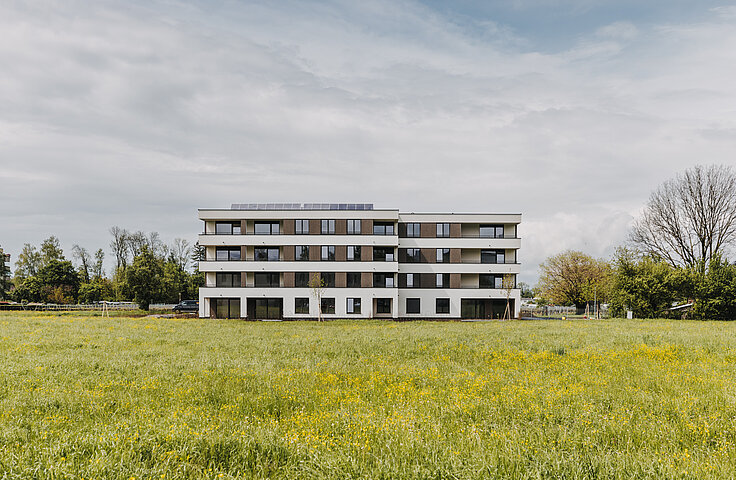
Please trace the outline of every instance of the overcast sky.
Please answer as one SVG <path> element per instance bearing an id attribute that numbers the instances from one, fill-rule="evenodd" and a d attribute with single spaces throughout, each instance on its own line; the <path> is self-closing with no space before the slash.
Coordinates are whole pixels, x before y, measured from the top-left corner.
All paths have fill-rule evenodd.
<path id="1" fill-rule="evenodd" d="M 626 239 L 629 226 L 655 187 L 680 171 L 699 163 L 736 164 L 736 6 L 727 2 L 671 0 L 370 1 L 321 2 L 299 1 L 100 2 L 66 1 L 0 2 L 0 245 L 15 258 L 25 242 L 37 245 L 49 235 L 57 235 L 70 258 L 72 243 L 109 252 L 110 226 L 158 232 L 167 243 L 180 236 L 194 241 L 202 228 L 196 209 L 251 202 L 364 202 L 405 211 L 522 212 L 522 280 L 535 284 L 541 260 L 568 248 L 605 258 Z"/>

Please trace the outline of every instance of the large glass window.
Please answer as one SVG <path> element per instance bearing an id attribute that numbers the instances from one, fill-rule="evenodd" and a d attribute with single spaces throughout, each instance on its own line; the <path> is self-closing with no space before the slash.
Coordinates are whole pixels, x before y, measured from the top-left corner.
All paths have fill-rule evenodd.
<path id="1" fill-rule="evenodd" d="M 439 288 L 449 288 L 449 276 L 451 276 L 447 273 L 438 273 L 440 274 L 436 274 L 436 287 Z"/>
<path id="2" fill-rule="evenodd" d="M 350 288 L 360 288 L 361 286 L 361 273 L 359 272 L 349 272 L 345 275 L 347 275 L 347 287 Z"/>
<path id="3" fill-rule="evenodd" d="M 394 247 L 373 247 L 373 261 L 381 261 L 394 262 Z"/>
<path id="4" fill-rule="evenodd" d="M 373 227 L 373 235 L 394 235 L 394 222 L 374 222 Z"/>
<path id="5" fill-rule="evenodd" d="M 391 314 L 391 298 L 376 298 L 376 314 Z"/>
<path id="6" fill-rule="evenodd" d="M 280 287 L 280 273 L 267 272 L 267 273 L 260 272 L 254 274 L 254 283 L 255 287 L 267 288 L 270 287 Z"/>
<path id="7" fill-rule="evenodd" d="M 215 233 L 222 235 L 231 235 L 235 234 L 237 235 L 241 234 L 241 222 L 215 222 Z"/>
<path id="8" fill-rule="evenodd" d="M 233 273 L 227 272 L 223 273 L 219 272 L 216 275 L 216 287 L 226 287 L 224 288 L 233 287 L 241 287 L 241 273 Z"/>
<path id="9" fill-rule="evenodd" d="M 241 260 L 241 251 L 240 247 L 216 247 L 216 261 L 237 261 Z"/>
<path id="10" fill-rule="evenodd" d="M 503 275 L 485 274 L 479 274 L 479 288 L 484 288 L 503 289 Z"/>
<path id="11" fill-rule="evenodd" d="M 413 288 L 414 286 L 414 282 L 415 274 L 413 273 L 407 273 L 406 276 L 406 287 L 409 288 Z"/>
<path id="12" fill-rule="evenodd" d="M 262 235 L 278 235 L 280 232 L 280 226 L 279 222 L 271 222 L 256 221 L 254 224 L 254 233 Z"/>
<path id="13" fill-rule="evenodd" d="M 448 248 L 440 248 L 436 249 L 436 262 L 439 263 L 449 263 L 450 261 L 450 249 Z"/>
<path id="14" fill-rule="evenodd" d="M 436 313 L 439 314 L 449 314 L 450 312 L 450 299 L 448 298 L 437 298 L 436 301 Z"/>
<path id="15" fill-rule="evenodd" d="M 295 298 L 295 314 L 309 314 L 309 298 Z"/>
<path id="16" fill-rule="evenodd" d="M 309 261 L 309 247 L 307 246 L 295 246 L 295 260 L 300 261 Z"/>
<path id="17" fill-rule="evenodd" d="M 321 272 L 320 277 L 325 288 L 326 287 L 331 287 L 329 288 L 335 287 L 335 273 L 333 272 Z"/>
<path id="18" fill-rule="evenodd" d="M 421 233 L 420 228 L 421 224 L 419 223 L 407 223 L 406 226 L 406 236 L 411 238 L 416 237 L 420 237 Z"/>
<path id="19" fill-rule="evenodd" d="M 280 257 L 278 247 L 255 247 L 254 250 L 254 257 L 255 261 L 279 261 Z"/>
<path id="20" fill-rule="evenodd" d="M 504 225 L 480 225 L 479 229 L 480 233 L 480 237 L 489 238 L 504 238 Z"/>
<path id="21" fill-rule="evenodd" d="M 418 298 L 407 298 L 406 301 L 406 313 L 409 314 L 416 314 L 420 313 L 420 299 Z"/>
<path id="22" fill-rule="evenodd" d="M 303 219 L 298 219 L 296 220 L 295 221 L 295 234 L 304 235 L 309 234 L 309 220 Z"/>
<path id="23" fill-rule="evenodd" d="M 212 299 L 215 303 L 215 312 L 217 318 L 240 318 L 240 299 Z"/>
<path id="24" fill-rule="evenodd" d="M 394 288 L 394 273 L 374 273 L 374 288 Z"/>
<path id="25" fill-rule="evenodd" d="M 258 298 L 254 299 L 255 305 L 255 315 L 257 319 L 278 319 L 282 317 L 282 310 L 283 300 L 280 298 Z"/>
<path id="26" fill-rule="evenodd" d="M 335 246 L 322 246 L 321 249 L 321 260 L 326 261 L 334 261 L 335 259 Z"/>
<path id="27" fill-rule="evenodd" d="M 449 237 L 450 235 L 450 224 L 448 223 L 439 223 L 437 224 L 436 235 L 438 237 Z"/>
<path id="28" fill-rule="evenodd" d="M 420 263 L 421 261 L 421 250 L 418 248 L 408 248 L 410 249 L 406 249 L 406 262 L 409 263 Z"/>
<path id="29" fill-rule="evenodd" d="M 335 298 L 322 298 L 321 300 L 322 312 L 324 314 L 334 314 L 335 312 Z"/>
<path id="30" fill-rule="evenodd" d="M 361 259 L 361 246 L 347 246 L 347 260 L 350 261 L 360 261 Z"/>
<path id="31" fill-rule="evenodd" d="M 346 298 L 346 312 L 349 314 L 361 314 L 361 298 Z"/>
<path id="32" fill-rule="evenodd" d="M 481 263 L 490 264 L 501 264 L 505 263 L 505 250 L 481 250 Z"/>
<path id="33" fill-rule="evenodd" d="M 308 287 L 309 285 L 309 273 L 305 272 L 296 272 L 295 275 L 295 287 Z"/>
<path id="34" fill-rule="evenodd" d="M 333 219 L 325 219 L 321 220 L 321 234 L 335 234 L 335 220 Z"/>
<path id="35" fill-rule="evenodd" d="M 350 220 L 347 220 L 347 233 L 350 234 L 360 234 L 362 233 L 361 226 L 361 221 L 360 219 L 356 219 L 352 220 L 348 219 Z"/>

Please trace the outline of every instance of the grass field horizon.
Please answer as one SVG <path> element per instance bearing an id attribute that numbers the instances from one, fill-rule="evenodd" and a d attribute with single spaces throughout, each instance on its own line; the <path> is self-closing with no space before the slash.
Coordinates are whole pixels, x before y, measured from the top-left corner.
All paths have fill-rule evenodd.
<path id="1" fill-rule="evenodd" d="M 581 478 L 733 478 L 736 459 L 736 324 L 731 322 L 607 320 L 481 322 L 397 322 L 375 321 L 283 322 L 136 317 L 103 318 L 91 315 L 0 312 L 0 352 L 3 362 L 0 391 L 0 478 Z"/>

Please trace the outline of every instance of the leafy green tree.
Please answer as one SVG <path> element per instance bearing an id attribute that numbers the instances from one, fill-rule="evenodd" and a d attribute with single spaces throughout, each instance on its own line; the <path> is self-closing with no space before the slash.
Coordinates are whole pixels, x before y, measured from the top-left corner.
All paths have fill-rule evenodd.
<path id="1" fill-rule="evenodd" d="M 606 262 L 594 258 L 581 252 L 569 250 L 550 257 L 540 265 L 541 273 L 539 284 L 542 295 L 555 303 L 565 305 L 573 304 L 579 309 L 583 308 L 587 302 L 593 301 L 597 294 L 599 300 L 604 298 L 608 280 L 608 266 Z"/>
<path id="2" fill-rule="evenodd" d="M 48 265 L 53 261 L 63 261 L 65 258 L 59 242 L 58 238 L 52 235 L 42 242 L 40 250 L 40 267 L 42 268 L 47 265 Z"/>
<path id="3" fill-rule="evenodd" d="M 84 304 L 96 302 L 102 300 L 103 292 L 102 286 L 100 282 L 94 282 L 90 283 L 85 283 L 80 286 L 78 295 L 79 303 L 84 303 Z"/>
<path id="4" fill-rule="evenodd" d="M 134 299 L 143 310 L 148 310 L 151 303 L 155 302 L 161 298 L 162 292 L 164 271 L 162 263 L 151 251 L 147 245 L 143 244 L 140 249 L 140 253 L 135 257 L 132 264 L 125 269 L 125 280 L 133 295 Z"/>
<path id="5" fill-rule="evenodd" d="M 695 287 L 696 299 L 692 314 L 697 318 L 720 320 L 736 320 L 736 265 L 730 264 L 717 253 L 710 261 L 708 271 Z"/>
<path id="6" fill-rule="evenodd" d="M 39 302 L 42 300 L 41 295 L 42 283 L 34 276 L 22 279 L 18 278 L 15 279 L 16 284 L 12 294 L 13 299 L 18 302 L 24 303 L 35 302 Z"/>
<path id="7" fill-rule="evenodd" d="M 0 300 L 6 299 L 9 290 L 11 285 L 10 278 L 10 267 L 6 261 L 6 255 L 0 246 Z"/>
<path id="8" fill-rule="evenodd" d="M 676 301 L 686 297 L 691 288 L 693 280 L 689 270 L 675 268 L 663 260 L 647 255 L 642 255 L 637 252 L 624 248 L 618 248 L 613 261 L 613 273 L 611 286 L 609 294 L 609 302 L 612 315 L 621 317 L 625 316 L 627 310 L 631 310 L 636 318 L 654 318 L 662 316 L 672 305 Z"/>
<path id="9" fill-rule="evenodd" d="M 34 246 L 28 243 L 25 243 L 16 261 L 15 276 L 16 279 L 23 280 L 29 277 L 36 275 L 41 266 L 41 255 Z"/>
<path id="10" fill-rule="evenodd" d="M 188 274 L 176 261 L 170 260 L 165 263 L 163 267 L 163 295 L 162 300 L 166 302 L 173 303 L 179 302 L 182 299 L 186 299 L 188 292 Z"/>
<path id="11" fill-rule="evenodd" d="M 80 280 L 77 272 L 71 262 L 66 260 L 52 259 L 40 269 L 36 277 L 41 284 L 42 299 L 46 301 L 61 303 L 67 303 L 76 301 L 80 284 Z"/>

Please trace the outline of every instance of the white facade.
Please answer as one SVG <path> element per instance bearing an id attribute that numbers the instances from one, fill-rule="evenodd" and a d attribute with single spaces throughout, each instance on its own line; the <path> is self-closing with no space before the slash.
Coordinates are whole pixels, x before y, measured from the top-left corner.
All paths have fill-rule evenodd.
<path id="1" fill-rule="evenodd" d="M 200 317 L 237 316 L 254 320 L 263 318 L 310 319 L 319 316 L 319 303 L 312 289 L 304 285 L 305 276 L 322 275 L 335 283 L 322 289 L 321 295 L 329 309 L 334 298 L 334 312 L 322 312 L 322 318 L 458 319 L 463 318 L 500 318 L 509 302 L 512 317 L 518 317 L 521 293 L 514 283 L 520 269 L 517 227 L 521 220 L 520 214 L 458 214 L 402 213 L 394 209 L 346 209 L 352 206 L 286 204 L 286 205 L 223 209 L 201 209 L 198 216 L 205 224 L 198 243 L 205 248 L 205 257 L 198 268 L 205 273 L 206 283 L 199 293 Z M 361 261 L 345 258 L 351 247 L 360 247 Z M 353 299 L 360 299 L 360 312 L 348 312 L 348 306 L 356 304 Z M 308 258 L 299 261 L 295 254 L 305 246 Z M 322 259 L 323 247 L 328 247 L 326 259 Z M 391 277 L 387 284 L 376 284 L 384 281 L 384 275 Z M 514 281 L 509 290 L 505 288 L 510 280 Z M 233 233 L 225 233 L 230 224 Z M 298 231 L 301 224 L 307 230 Z M 298 303 L 302 311 L 296 313 Z"/>

